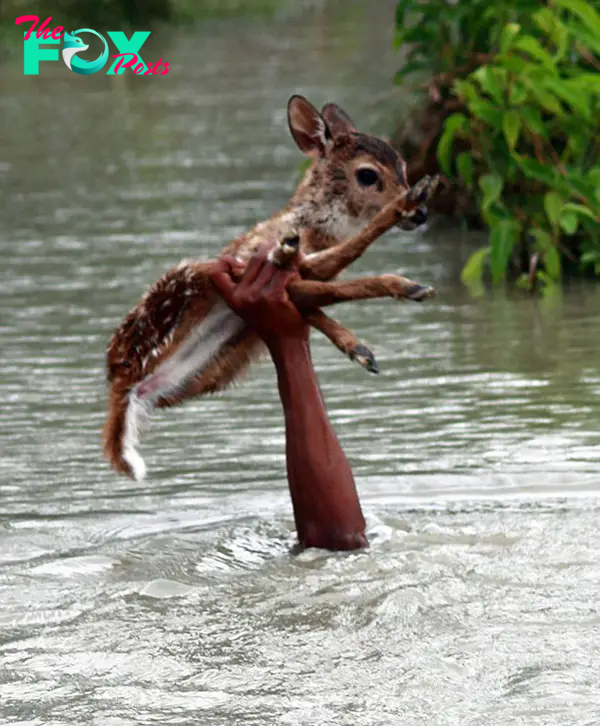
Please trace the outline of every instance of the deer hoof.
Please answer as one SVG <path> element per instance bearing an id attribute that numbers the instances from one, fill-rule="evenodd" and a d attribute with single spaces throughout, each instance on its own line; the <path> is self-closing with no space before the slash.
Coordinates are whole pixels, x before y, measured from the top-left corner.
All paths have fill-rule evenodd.
<path id="1" fill-rule="evenodd" d="M 407 290 L 406 295 L 407 299 L 412 300 L 417 302 L 421 302 L 426 299 L 434 297 L 436 293 L 434 288 L 418 284 L 415 284 Z"/>
<path id="2" fill-rule="evenodd" d="M 425 176 L 410 189 L 408 193 L 408 202 L 419 204 L 426 202 L 433 194 L 438 186 L 440 179 L 438 175 L 432 176 Z"/>
<path id="3" fill-rule="evenodd" d="M 349 356 L 350 359 L 356 362 L 369 372 L 375 374 L 379 373 L 379 367 L 373 354 L 365 345 L 357 345 L 350 351 Z"/>

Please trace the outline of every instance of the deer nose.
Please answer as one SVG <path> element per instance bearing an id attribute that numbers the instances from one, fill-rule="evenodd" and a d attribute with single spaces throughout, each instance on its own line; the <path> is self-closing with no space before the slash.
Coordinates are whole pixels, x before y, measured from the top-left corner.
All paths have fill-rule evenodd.
<path id="1" fill-rule="evenodd" d="M 418 226 L 425 224 L 427 222 L 428 214 L 426 207 L 419 207 L 413 213 L 410 218 L 412 222 Z"/>

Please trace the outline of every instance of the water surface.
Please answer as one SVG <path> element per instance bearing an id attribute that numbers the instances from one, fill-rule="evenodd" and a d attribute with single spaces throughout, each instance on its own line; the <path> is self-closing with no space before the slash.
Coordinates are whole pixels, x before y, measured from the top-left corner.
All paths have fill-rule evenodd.
<path id="1" fill-rule="evenodd" d="M 285 104 L 290 92 L 302 92 L 319 104 L 334 99 L 347 107 L 364 130 L 388 131 L 404 100 L 389 94 L 396 61 L 390 47 L 393 3 L 337 3 L 290 10 L 273 20 L 215 22 L 154 38 L 154 52 L 173 64 L 170 75 L 156 78 L 79 77 L 49 63 L 38 78 L 23 78 L 19 57 L 3 66 L 0 105 L 0 387 L 0 722 L 24 726 L 166 724 L 286 724 L 591 726 L 600 722 L 599 508 L 600 380 L 599 365 L 600 290 L 579 283 L 544 301 L 501 292 L 472 300 L 458 282 L 460 266 L 479 241 L 438 225 L 423 234 L 391 233 L 375 244 L 351 274 L 401 271 L 438 289 L 438 298 L 421 306 L 382 301 L 339 307 L 334 314 L 376 350 L 383 373 L 370 377 L 315 334 L 314 357 L 332 420 L 355 471 L 372 543 L 369 552 L 346 555 L 311 552 L 290 556 L 294 535 L 284 467 L 282 417 L 268 360 L 229 393 L 157 415 L 143 446 L 151 476 L 140 484 L 114 476 L 102 458 L 99 444 L 105 404 L 103 350 L 112 331 L 149 283 L 181 258 L 214 256 L 227 241 L 286 202 L 301 158 L 285 129 Z"/>

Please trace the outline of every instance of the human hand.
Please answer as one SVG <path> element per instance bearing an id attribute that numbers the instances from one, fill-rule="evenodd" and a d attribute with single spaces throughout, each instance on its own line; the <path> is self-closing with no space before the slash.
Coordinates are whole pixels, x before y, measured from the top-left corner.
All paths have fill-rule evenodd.
<path id="1" fill-rule="evenodd" d="M 265 245 L 250 260 L 246 267 L 234 258 L 227 256 L 220 259 L 215 270 L 209 277 L 225 301 L 266 344 L 270 348 L 285 339 L 293 338 L 307 341 L 309 327 L 296 307 L 287 294 L 286 287 L 290 280 L 298 278 L 299 274 L 295 266 L 283 268 L 270 261 L 267 256 L 271 245 Z M 234 275 L 241 278 L 236 282 L 231 278 Z"/>

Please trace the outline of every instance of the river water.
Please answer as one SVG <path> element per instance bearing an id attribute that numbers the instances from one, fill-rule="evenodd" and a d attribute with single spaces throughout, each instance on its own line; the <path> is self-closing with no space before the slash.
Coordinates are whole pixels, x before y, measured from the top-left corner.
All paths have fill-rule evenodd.
<path id="1" fill-rule="evenodd" d="M 312 348 L 327 406 L 354 470 L 368 523 L 371 548 L 359 554 L 289 553 L 295 540 L 284 468 L 282 419 L 270 362 L 259 364 L 243 384 L 223 395 L 157 415 L 143 446 L 151 476 L 140 484 L 113 475 L 99 450 L 105 403 L 103 356 L 107 338 L 148 284 L 181 258 L 213 256 L 229 239 L 281 205 L 292 188 L 300 159 L 285 127 L 287 95 L 300 91 L 319 104 L 334 99 L 347 107 L 364 130 L 385 131 L 405 102 L 388 91 L 397 60 L 390 49 L 393 3 L 332 3 L 291 9 L 273 19 L 214 21 L 157 36 L 148 54 L 171 62 L 170 75 L 146 78 L 73 75 L 61 64 L 43 63 L 40 76 L 24 78 L 19 54 L 4 61 L 0 102 L 0 387 L 0 723 L 27 726 L 127 726 L 134 724 L 454 726 L 600 724 L 600 531 L 600 380 L 599 363 L 600 288 L 577 283 L 543 301 L 503 291 L 472 299 L 461 286 L 458 271 L 479 240 L 434 224 L 426 233 L 389 233 L 356 265 L 351 274 L 397 270 L 438 289 L 438 298 L 419 306 L 387 301 L 341 306 L 334 314 L 375 348 L 383 373 L 370 377 L 315 334 Z"/>

